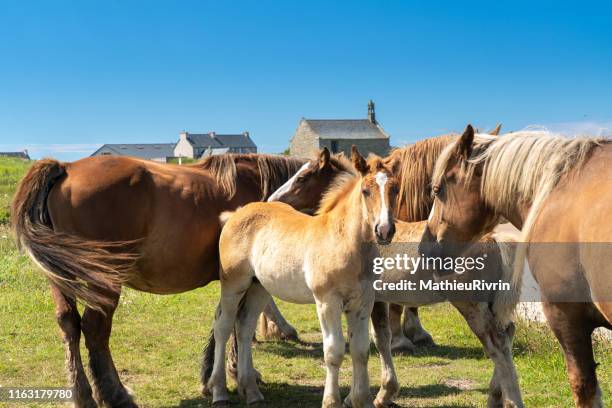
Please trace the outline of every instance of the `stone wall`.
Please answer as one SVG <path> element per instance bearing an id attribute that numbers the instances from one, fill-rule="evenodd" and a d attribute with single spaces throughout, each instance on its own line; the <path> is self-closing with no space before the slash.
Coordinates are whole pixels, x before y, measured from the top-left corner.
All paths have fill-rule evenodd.
<path id="1" fill-rule="evenodd" d="M 350 157 L 352 145 L 355 145 L 358 149 L 361 155 L 365 157 L 370 153 L 373 153 L 379 156 L 384 157 L 388 155 L 390 148 L 389 139 L 337 139 L 337 152 L 343 152 L 348 157 Z M 332 147 L 332 140 L 320 140 L 320 148 L 326 147 L 333 152 Z"/>
<path id="2" fill-rule="evenodd" d="M 314 134 L 303 119 L 299 124 L 297 129 L 293 137 L 290 142 L 290 155 L 293 156 L 307 158 L 311 158 L 315 156 L 319 150 L 318 143 L 318 138 L 316 134 Z"/>

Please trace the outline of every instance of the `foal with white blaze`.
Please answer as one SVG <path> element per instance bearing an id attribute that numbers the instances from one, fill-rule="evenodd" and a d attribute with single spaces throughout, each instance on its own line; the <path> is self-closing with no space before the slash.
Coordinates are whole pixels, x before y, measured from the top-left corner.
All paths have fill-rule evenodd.
<path id="1" fill-rule="evenodd" d="M 364 248 L 374 248 L 368 243 L 377 242 L 383 244 L 391 242 L 395 230 L 393 214 L 398 188 L 392 169 L 385 167 L 378 156 L 371 158 L 366 162 L 353 146 L 352 162 L 360 176 L 348 179 L 332 188 L 326 195 L 321 206 L 320 214 L 309 216 L 295 210 L 287 204 L 277 202 L 249 204 L 235 212 L 226 223 L 220 237 L 221 273 L 221 300 L 214 328 L 215 344 L 215 358 L 213 372 L 207 385 L 213 394 L 213 404 L 219 404 L 228 401 L 225 371 L 225 346 L 232 330 L 236 324 L 238 347 L 238 389 L 249 405 L 264 400 L 258 388 L 252 361 L 251 343 L 259 314 L 270 299 L 270 294 L 293 303 L 315 303 L 323 335 L 324 355 L 327 372 L 322 407 L 342 407 L 338 381 L 339 371 L 345 348 L 341 321 L 342 313 L 346 313 L 353 369 L 353 382 L 348 399 L 354 408 L 373 407 L 367 369 L 369 345 L 368 324 L 374 301 L 373 273 L 365 268 L 370 259 Z"/>

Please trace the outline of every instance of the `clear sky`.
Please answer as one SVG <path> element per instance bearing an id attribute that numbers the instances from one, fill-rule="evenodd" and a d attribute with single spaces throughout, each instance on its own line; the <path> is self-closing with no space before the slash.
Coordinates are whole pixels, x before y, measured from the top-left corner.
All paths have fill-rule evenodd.
<path id="1" fill-rule="evenodd" d="M 89 155 L 101 143 L 176 142 L 180 131 L 230 133 L 249 131 L 262 152 L 280 152 L 286 148 L 300 118 L 365 118 L 369 98 L 376 102 L 377 117 L 396 146 L 451 130 L 461 130 L 468 122 L 486 128 L 503 121 L 506 131 L 536 124 L 570 132 L 587 130 L 595 133 L 612 127 L 612 7 L 605 2 L 519 1 L 460 2 L 360 1 L 255 1 L 73 1 L 3 1 L 0 10 L 0 150 L 29 148 L 35 157 L 50 155 L 69 160 Z"/>

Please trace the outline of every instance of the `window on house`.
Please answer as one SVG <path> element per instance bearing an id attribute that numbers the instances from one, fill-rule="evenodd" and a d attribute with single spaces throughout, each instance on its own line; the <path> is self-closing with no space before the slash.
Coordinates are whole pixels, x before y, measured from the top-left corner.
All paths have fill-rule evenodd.
<path id="1" fill-rule="evenodd" d="M 338 153 L 338 141 L 336 140 L 332 140 L 331 143 L 331 152 L 335 154 L 336 153 Z"/>

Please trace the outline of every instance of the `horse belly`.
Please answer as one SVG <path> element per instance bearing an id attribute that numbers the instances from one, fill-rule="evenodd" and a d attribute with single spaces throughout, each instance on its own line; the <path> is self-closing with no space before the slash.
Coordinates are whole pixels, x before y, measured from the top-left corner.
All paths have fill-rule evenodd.
<path id="1" fill-rule="evenodd" d="M 301 304 L 310 304 L 314 303 L 314 298 L 311 290 L 307 284 L 301 263 L 295 262 L 280 261 L 278 262 L 271 262 L 261 263 L 255 266 L 255 273 L 258 280 L 270 294 L 287 302 Z"/>

